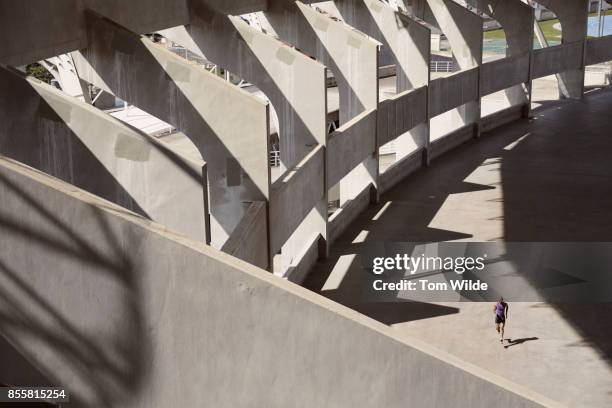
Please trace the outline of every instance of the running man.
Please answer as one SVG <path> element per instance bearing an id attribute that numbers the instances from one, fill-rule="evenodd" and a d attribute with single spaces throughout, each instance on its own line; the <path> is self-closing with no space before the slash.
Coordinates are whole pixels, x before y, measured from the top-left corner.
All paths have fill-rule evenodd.
<path id="1" fill-rule="evenodd" d="M 500 339 L 500 343 L 503 343 L 504 337 L 504 333 L 505 323 L 507 319 L 508 315 L 508 308 L 509 310 L 508 304 L 504 300 L 502 296 L 499 301 L 495 304 L 493 308 L 495 315 L 495 321 L 496 331 L 501 335 Z"/>

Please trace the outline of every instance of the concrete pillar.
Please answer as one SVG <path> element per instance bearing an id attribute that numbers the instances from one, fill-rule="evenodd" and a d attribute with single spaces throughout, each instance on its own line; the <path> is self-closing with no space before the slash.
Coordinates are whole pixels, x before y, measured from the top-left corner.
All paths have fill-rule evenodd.
<path id="1" fill-rule="evenodd" d="M 520 0 L 507 0 L 502 2 L 491 0 L 470 0 L 470 4 L 476 7 L 478 11 L 486 14 L 500 23 L 505 33 L 507 45 L 506 56 L 510 57 L 529 53 L 533 50 L 534 33 L 532 29 L 534 22 L 534 9 L 524 3 Z M 528 115 L 531 84 L 530 79 L 525 88 L 521 85 L 519 85 L 506 89 L 505 93 L 510 106 L 526 104 L 525 114 Z"/>
<path id="2" fill-rule="evenodd" d="M 377 73 L 379 44 L 344 24 L 336 21 L 301 2 L 288 2 L 281 0 L 274 0 L 269 3 L 269 9 L 262 14 L 264 27 L 286 42 L 294 45 L 307 54 L 313 56 L 332 70 L 338 87 L 340 103 L 339 108 L 339 121 L 341 126 L 366 110 L 376 109 L 378 102 L 378 80 Z M 370 184 L 377 186 L 378 176 L 378 154 L 374 154 L 341 180 L 340 185 L 340 204 L 356 197 L 360 192 Z M 333 186 L 325 186 L 329 189 Z"/>
<path id="3" fill-rule="evenodd" d="M 371 36 L 383 44 L 384 53 L 396 67 L 396 89 L 397 93 L 427 85 L 430 79 L 429 71 L 431 32 L 426 26 L 403 13 L 395 10 L 388 5 L 377 0 L 335 0 L 335 5 L 339 13 L 348 24 Z M 422 148 L 427 148 L 429 141 L 429 126 L 427 122 L 398 137 L 395 142 L 397 158 L 399 160 Z"/>
<path id="4" fill-rule="evenodd" d="M 265 201 L 269 200 L 270 174 L 268 159 L 269 149 L 268 136 L 269 130 L 268 105 L 202 68 L 189 63 L 163 47 L 93 13 L 88 15 L 89 48 L 74 54 L 77 71 L 81 78 L 137 106 L 180 130 L 195 144 L 209 168 L 210 209 L 211 213 L 211 244 L 219 249 L 237 225 L 252 201 Z"/>
<path id="5" fill-rule="evenodd" d="M 581 42 L 585 45 L 587 34 L 587 27 L 589 4 L 589 0 L 537 0 L 537 2 L 555 13 L 560 22 L 562 30 L 562 43 Z M 584 92 L 584 66 L 580 67 L 582 68 L 560 73 L 558 77 L 559 81 L 559 90 L 561 98 L 582 99 Z"/>
<path id="6" fill-rule="evenodd" d="M 415 0 L 413 10 L 416 16 L 441 29 L 450 43 L 455 70 L 460 71 L 480 66 L 482 62 L 482 44 L 483 40 L 482 21 L 481 17 L 451 0 Z M 452 120 L 455 125 L 475 124 L 475 134 L 479 135 L 480 105 L 480 98 L 454 110 Z"/>
<path id="7" fill-rule="evenodd" d="M 250 26 L 240 18 L 220 14 L 201 0 L 192 5 L 190 25 L 160 32 L 165 36 L 252 83 L 264 92 L 271 102 L 278 117 L 282 170 L 291 170 L 318 145 L 324 146 L 327 138 L 326 119 L 327 114 L 326 97 L 326 71 L 325 66 L 270 36 Z M 325 256 L 327 252 L 327 191 L 281 250 L 287 259 L 293 259 L 302 251 L 304 244 L 312 239 L 313 233 L 320 237 L 320 255 Z M 270 213 L 270 232 L 274 234 L 275 215 Z M 283 182 L 280 178 L 275 183 Z M 323 177 L 320 182 L 325 182 Z"/>

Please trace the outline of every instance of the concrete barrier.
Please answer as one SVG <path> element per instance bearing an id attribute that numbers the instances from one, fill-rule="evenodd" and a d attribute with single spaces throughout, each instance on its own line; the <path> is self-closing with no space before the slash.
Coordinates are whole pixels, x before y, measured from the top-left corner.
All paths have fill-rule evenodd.
<path id="1" fill-rule="evenodd" d="M 483 64 L 481 67 L 480 78 L 480 95 L 483 96 L 529 81 L 530 57 L 530 53 L 523 53 L 523 54 L 505 58 Z"/>
<path id="2" fill-rule="evenodd" d="M 418 125 L 427 122 L 427 85 L 419 88 L 402 92 L 390 98 L 383 101 L 379 104 L 377 125 L 378 127 L 378 143 L 381 146 L 412 129 Z"/>
<path id="3" fill-rule="evenodd" d="M 270 203 L 270 219 L 274 220 L 270 227 L 270 247 L 273 254 L 279 251 L 283 245 L 313 208 L 325 195 L 324 171 L 325 165 L 324 148 L 318 145 L 293 169 L 289 171 L 272 185 Z"/>
<path id="4" fill-rule="evenodd" d="M 0 232 L 4 238 L 0 247 L 0 332 L 7 342 L 0 342 L 5 352 L 22 354 L 23 364 L 12 366 L 0 364 L 0 383 L 34 385 L 44 382 L 64 385 L 71 394 L 71 406 L 93 406 L 151 408 L 174 406 L 237 407 L 404 407 L 417 397 L 420 406 L 488 407 L 507 406 L 521 408 L 556 406 L 554 402 L 499 377 L 417 341 L 398 337 L 396 330 L 209 247 L 184 238 L 73 187 L 5 159 L 0 159 Z"/>
<path id="5" fill-rule="evenodd" d="M 588 38 L 586 44 L 586 65 L 591 65 L 600 63 L 610 61 L 612 60 L 612 35 L 602 37 L 598 38 Z"/>
<path id="6" fill-rule="evenodd" d="M 269 269 L 268 251 L 268 230 L 267 207 L 266 202 L 259 201 L 251 203 L 237 226 L 221 249 L 222 251 L 263 269 Z"/>
<path id="7" fill-rule="evenodd" d="M 429 156 L 431 160 L 436 158 L 471 139 L 475 136 L 475 128 L 474 124 L 468 124 L 452 132 L 437 139 L 431 143 L 429 150 Z"/>
<path id="8" fill-rule="evenodd" d="M 578 41 L 560 45 L 534 50 L 533 55 L 532 79 L 538 78 L 566 71 L 576 70 L 581 68 L 583 63 L 583 51 L 584 41 Z"/>
<path id="9" fill-rule="evenodd" d="M 479 87 L 478 83 L 479 79 L 479 68 L 477 67 L 455 73 L 447 77 L 432 80 L 429 85 L 429 97 L 428 101 L 429 105 L 428 111 L 431 118 L 472 101 L 477 101 L 479 98 Z"/>
<path id="10" fill-rule="evenodd" d="M 327 186 L 333 186 L 364 160 L 376 152 L 376 109 L 371 109 L 360 114 L 339 128 L 330 135 L 327 144 L 327 169 L 326 173 L 327 181 Z"/>
<path id="11" fill-rule="evenodd" d="M 335 211 L 329 219 L 329 224 L 328 235 L 329 239 L 332 244 L 351 224 L 369 205 L 371 201 L 372 187 L 371 185 L 364 189 L 353 199 L 348 201 L 340 208 Z"/>
<path id="12" fill-rule="evenodd" d="M 394 186 L 423 166 L 423 149 L 420 149 L 394 163 L 386 169 L 387 170 L 380 175 L 381 185 L 381 189 L 383 193 L 389 190 Z"/>

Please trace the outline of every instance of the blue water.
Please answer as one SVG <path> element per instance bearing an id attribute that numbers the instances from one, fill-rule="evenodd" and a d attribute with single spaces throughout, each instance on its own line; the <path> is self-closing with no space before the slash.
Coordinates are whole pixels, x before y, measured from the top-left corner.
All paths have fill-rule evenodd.
<path id="1" fill-rule="evenodd" d="M 506 50 L 506 41 L 502 39 L 495 39 L 493 40 L 485 40 L 483 46 L 484 52 L 499 54 L 504 54 Z M 588 35 L 594 37 L 598 37 L 598 18 L 595 16 L 589 17 L 588 24 Z M 612 35 L 612 15 L 608 15 L 604 17 L 603 27 L 604 25 L 604 35 Z M 534 42 L 534 49 L 538 49 L 541 48 L 539 43 L 536 39 Z M 559 45 L 559 41 L 549 41 L 549 46 Z"/>
<path id="2" fill-rule="evenodd" d="M 594 37 L 598 36 L 598 19 L 595 15 L 595 17 L 589 17 L 588 24 L 588 35 Z M 612 15 L 608 15 L 604 17 L 604 24 L 603 22 L 604 30 L 604 35 L 612 35 Z"/>

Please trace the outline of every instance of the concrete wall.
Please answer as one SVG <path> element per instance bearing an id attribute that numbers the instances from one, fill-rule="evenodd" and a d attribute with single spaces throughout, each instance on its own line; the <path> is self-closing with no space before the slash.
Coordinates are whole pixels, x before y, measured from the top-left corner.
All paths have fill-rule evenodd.
<path id="1" fill-rule="evenodd" d="M 84 47 L 86 43 L 86 36 L 82 16 L 82 6 L 80 0 L 28 1 L 21 1 L 1 0 L 0 5 L 0 37 L 2 41 L 0 48 L 0 62 L 15 66 L 23 65 Z"/>
<path id="2" fill-rule="evenodd" d="M 579 42 L 585 44 L 587 33 L 587 25 L 589 0 L 538 0 L 537 2 L 554 12 L 560 21 L 562 30 L 562 45 Z M 584 91 L 584 67 L 581 59 L 581 65 L 577 67 L 572 64 L 568 66 L 571 68 L 566 71 L 560 70 L 554 71 L 561 73 L 558 75 L 560 95 L 565 98 L 581 99 Z M 568 55 L 573 61 L 574 55 Z"/>
<path id="3" fill-rule="evenodd" d="M 528 83 L 530 80 L 530 52 L 522 54 L 516 55 L 486 63 L 481 66 L 480 73 L 480 95 L 483 96 L 523 83 Z M 527 101 L 523 98 L 519 98 L 518 100 L 522 99 L 523 103 Z M 525 92 L 521 91 L 522 95 Z"/>
<path id="4" fill-rule="evenodd" d="M 567 43 L 557 46 L 535 50 L 533 53 L 533 62 L 532 77 L 533 79 L 550 75 L 555 73 L 564 71 L 569 72 L 582 69 L 580 68 L 583 64 L 583 51 L 584 41 Z"/>
<path id="5" fill-rule="evenodd" d="M 386 192 L 401 181 L 423 166 L 423 151 L 417 151 L 409 155 L 394 163 L 381 174 L 381 188 L 382 192 Z"/>
<path id="6" fill-rule="evenodd" d="M 326 174 L 327 182 L 326 186 L 332 186 L 337 183 L 365 159 L 375 153 L 376 149 L 376 109 L 370 109 L 355 117 L 332 133 L 329 138 L 326 150 L 327 156 Z"/>
<path id="7" fill-rule="evenodd" d="M 326 104 L 322 102 L 314 103 L 312 101 L 326 101 L 325 69 L 323 65 L 270 36 L 248 25 L 238 17 L 225 16 L 201 4 L 192 10 L 190 26 L 161 31 L 162 34 L 255 85 L 264 92 L 272 104 L 279 121 L 279 129 L 281 156 L 281 162 L 284 169 L 290 169 L 302 159 L 312 148 L 315 144 L 325 144 L 326 136 Z"/>
<path id="8" fill-rule="evenodd" d="M 369 186 L 361 190 L 363 191 L 353 199 L 348 201 L 340 208 L 333 213 L 329 220 L 329 228 L 328 233 L 330 242 L 333 243 L 347 228 L 351 226 L 353 221 L 368 207 L 371 201 L 372 190 L 373 186 Z"/>
<path id="9" fill-rule="evenodd" d="M 192 406 L 323 407 L 346 406 L 402 408 L 417 395 L 422 406 L 488 407 L 492 406 L 535 407 L 551 403 L 544 398 L 421 343 L 399 341 L 393 329 L 213 249 L 179 237 L 70 186 L 2 159 L 0 163 L 0 229 L 9 244 L 0 246 L 0 309 L 3 346 L 23 355 L 29 363 L 17 366 L 0 365 L 0 381 L 12 384 L 16 378 L 44 378 L 33 383 L 47 382 L 65 386 L 71 394 L 71 406 L 145 407 Z"/>
<path id="10" fill-rule="evenodd" d="M 586 65 L 590 65 L 605 62 L 612 60 L 612 35 L 598 38 L 588 38 L 586 45 Z"/>
<path id="11" fill-rule="evenodd" d="M 427 122 L 427 96 L 428 88 L 424 86 L 420 88 L 403 92 L 381 102 L 379 106 L 377 114 L 378 118 L 378 141 L 379 145 L 383 145 L 412 129 L 419 125 Z"/>
<path id="12" fill-rule="evenodd" d="M 325 195 L 324 171 L 325 165 L 324 147 L 319 146 L 306 156 L 295 168 L 284 175 L 272 185 L 270 204 L 270 213 L 274 220 L 270 233 L 270 244 L 272 253 L 277 253 L 314 207 Z"/>
<path id="13" fill-rule="evenodd" d="M 479 88 L 479 68 L 475 68 L 455 73 L 447 77 L 439 78 L 432 81 L 429 86 L 429 96 L 428 100 L 429 104 L 428 110 L 430 117 L 436 116 L 440 114 L 479 98 L 478 92 Z"/>
<path id="14" fill-rule="evenodd" d="M 134 32 L 141 34 L 149 33 L 157 30 L 189 23 L 189 14 L 187 4 L 189 0 L 131 0 L 127 1 L 123 0 L 81 0 L 86 8 L 93 10 L 102 15 L 129 29 Z"/>
<path id="15" fill-rule="evenodd" d="M 209 177 L 212 244 L 219 249 L 238 224 L 248 206 L 243 201 L 266 201 L 269 196 L 270 175 L 269 164 L 269 122 L 268 105 L 202 68 L 188 62 L 166 49 L 103 18 L 90 14 L 88 18 L 89 47 L 81 52 L 73 53 L 77 71 L 81 78 L 130 102 L 182 131 L 195 145 L 208 165 Z"/>
<path id="16" fill-rule="evenodd" d="M 158 222 L 195 240 L 206 241 L 206 174 L 203 162 L 195 162 L 171 150 L 154 139 L 139 132 L 93 107 L 33 78 L 25 79 L 20 74 L 0 68 L 0 93 L 3 97 L 0 103 L 0 153 L 20 161 Z"/>
<path id="17" fill-rule="evenodd" d="M 269 269 L 268 248 L 268 232 L 267 203 L 262 201 L 251 203 L 239 223 L 221 249 L 224 252 L 234 256 L 255 266 L 265 269 Z"/>

